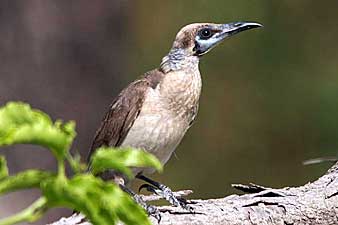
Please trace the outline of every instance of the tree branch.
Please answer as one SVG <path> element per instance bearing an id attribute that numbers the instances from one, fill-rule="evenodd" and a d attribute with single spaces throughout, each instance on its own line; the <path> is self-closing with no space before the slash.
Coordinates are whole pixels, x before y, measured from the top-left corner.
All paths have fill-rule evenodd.
<path id="1" fill-rule="evenodd" d="M 233 185 L 233 187 L 249 193 L 242 195 L 231 195 L 224 198 L 217 199 L 197 200 L 191 200 L 190 202 L 194 208 L 196 213 L 192 214 L 176 207 L 164 206 L 160 208 L 162 219 L 160 225 L 167 225 L 171 224 L 180 225 L 187 225 L 208 224 L 221 225 L 225 224 L 230 225 L 264 225 L 306 224 L 327 225 L 334 224 L 338 224 L 338 162 L 328 170 L 328 172 L 317 180 L 299 187 L 287 187 L 279 189 L 269 188 L 253 184 L 245 185 Z M 51 225 L 90 225 L 84 220 L 83 216 L 75 214 L 68 218 L 63 218 Z M 156 220 L 151 217 L 152 224 L 157 224 Z"/>

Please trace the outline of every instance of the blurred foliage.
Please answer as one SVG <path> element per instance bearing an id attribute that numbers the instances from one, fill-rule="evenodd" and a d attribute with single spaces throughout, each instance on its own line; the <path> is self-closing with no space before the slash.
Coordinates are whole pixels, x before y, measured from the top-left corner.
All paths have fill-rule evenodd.
<path id="1" fill-rule="evenodd" d="M 70 146 L 75 136 L 75 122 L 69 122 L 64 124 L 60 121 L 57 121 L 53 124 L 50 118 L 42 112 L 37 110 L 31 110 L 30 105 L 13 102 L 7 104 L 6 107 L 0 108 L 0 146 L 3 146 L 17 144 L 34 144 L 43 146 L 51 149 L 54 155 L 58 159 L 62 159 L 66 157 Z"/>
<path id="2" fill-rule="evenodd" d="M 4 178 L 8 176 L 8 171 L 7 164 L 6 160 L 4 156 L 0 155 L 0 181 L 3 177 Z"/>
<path id="3" fill-rule="evenodd" d="M 37 170 L 27 170 L 14 175 L 9 176 L 5 158 L 0 157 L 0 194 L 4 194 L 15 191 L 30 188 L 39 188 L 42 192 L 42 196 L 27 208 L 16 214 L 0 220 L 0 225 L 7 225 L 22 222 L 32 222 L 37 220 L 49 209 L 53 207 L 66 207 L 83 213 L 93 224 L 100 225 L 108 225 L 115 224 L 119 221 L 129 224 L 150 224 L 147 216 L 143 209 L 126 193 L 121 190 L 115 183 L 108 183 L 96 177 L 92 174 L 80 169 L 86 167 L 80 165 L 79 159 L 74 159 L 69 153 L 69 149 L 75 136 L 75 122 L 63 123 L 60 121 L 53 123 L 47 115 L 40 111 L 31 108 L 28 104 L 16 102 L 11 102 L 0 109 L 0 146 L 15 144 L 34 144 L 43 146 L 52 151 L 58 162 L 58 173 L 55 174 L 50 172 Z M 111 148 L 101 148 L 92 156 L 92 163 L 91 167 L 94 172 L 101 172 L 107 169 L 115 169 L 125 173 L 131 177 L 131 172 L 127 166 L 142 167 L 154 167 L 159 170 L 163 170 L 160 162 L 153 156 L 143 151 L 134 149 L 120 149 L 117 151 Z M 66 177 L 64 169 L 65 161 L 70 161 L 72 168 L 76 168 L 74 177 L 69 178 Z"/>
<path id="4" fill-rule="evenodd" d="M 142 150 L 136 151 L 134 149 L 130 148 L 121 149 L 120 151 L 113 151 L 113 148 L 102 147 L 96 150 L 94 154 L 90 164 L 92 173 L 97 174 L 106 170 L 110 168 L 114 168 L 114 169 L 123 173 L 131 179 L 133 175 L 131 169 L 128 167 L 146 167 L 150 165 L 157 169 L 158 171 L 162 171 L 162 167 L 161 163 L 157 159 L 157 158 L 151 155 L 146 153 Z"/>

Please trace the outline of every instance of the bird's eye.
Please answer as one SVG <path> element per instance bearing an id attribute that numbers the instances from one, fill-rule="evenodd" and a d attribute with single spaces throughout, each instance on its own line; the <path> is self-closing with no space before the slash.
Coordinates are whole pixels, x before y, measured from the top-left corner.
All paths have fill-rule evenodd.
<path id="1" fill-rule="evenodd" d="M 202 29 L 199 33 L 200 38 L 202 39 L 206 39 L 210 38 L 213 34 L 213 33 L 210 29 L 206 28 L 204 29 Z"/>

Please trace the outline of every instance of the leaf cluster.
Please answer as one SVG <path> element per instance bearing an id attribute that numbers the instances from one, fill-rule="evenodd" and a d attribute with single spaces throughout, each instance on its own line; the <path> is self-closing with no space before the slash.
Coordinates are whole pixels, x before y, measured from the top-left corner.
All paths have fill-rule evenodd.
<path id="1" fill-rule="evenodd" d="M 0 195 L 19 190 L 31 188 L 37 188 L 41 190 L 42 196 L 31 205 L 22 211 L 9 217 L 0 220 L 0 225 L 14 224 L 25 221 L 30 222 L 36 221 L 49 209 L 55 207 L 66 207 L 81 212 L 95 225 L 115 224 L 119 221 L 129 224 L 150 224 L 145 211 L 114 183 L 106 182 L 95 176 L 95 174 L 111 169 L 117 170 L 131 177 L 132 173 L 129 167 L 153 167 L 160 171 L 162 167 L 159 161 L 153 156 L 141 150 L 133 149 L 117 149 L 105 147 L 97 149 L 91 160 L 91 173 L 86 172 L 87 165 L 81 163 L 78 155 L 74 157 L 70 153 L 70 148 L 76 135 L 74 121 L 64 123 L 60 120 L 53 122 L 47 114 L 32 108 L 27 104 L 19 102 L 10 102 L 0 108 L 0 146 L 4 146 L 16 144 L 33 144 L 42 146 L 51 151 L 58 161 L 58 173 L 40 170 L 26 170 L 13 175 L 9 175 L 5 157 L 0 155 Z M 69 163 L 74 175 L 68 178 L 65 173 L 65 163 Z"/>

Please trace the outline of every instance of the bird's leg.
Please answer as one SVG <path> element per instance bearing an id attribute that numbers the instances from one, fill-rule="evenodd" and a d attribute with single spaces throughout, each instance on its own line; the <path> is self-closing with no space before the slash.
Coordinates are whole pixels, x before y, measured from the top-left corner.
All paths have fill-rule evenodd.
<path id="1" fill-rule="evenodd" d="M 186 203 L 185 199 L 181 198 L 176 198 L 171 189 L 168 187 L 145 176 L 141 174 L 137 174 L 136 177 L 137 178 L 151 184 L 151 185 L 146 184 L 141 186 L 139 190 L 143 188 L 145 188 L 149 191 L 161 196 L 165 199 L 171 204 L 177 207 L 181 207 L 192 212 L 194 211 L 192 207 L 186 204 Z"/>
<path id="2" fill-rule="evenodd" d="M 159 211 L 156 207 L 152 205 L 148 205 L 142 198 L 142 197 L 133 192 L 133 191 L 124 185 L 121 184 L 119 185 L 122 190 L 131 195 L 135 202 L 141 206 L 141 207 L 145 209 L 148 214 L 149 215 L 153 216 L 158 222 L 159 223 L 161 219 L 161 216 Z"/>

